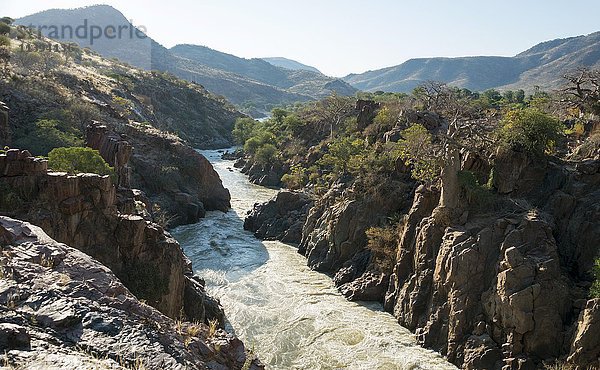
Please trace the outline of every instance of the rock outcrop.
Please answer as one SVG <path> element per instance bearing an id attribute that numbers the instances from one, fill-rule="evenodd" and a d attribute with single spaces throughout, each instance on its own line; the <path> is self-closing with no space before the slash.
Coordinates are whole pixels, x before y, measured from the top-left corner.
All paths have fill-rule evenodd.
<path id="1" fill-rule="evenodd" d="M 105 160 L 116 168 L 120 183 L 127 179 L 123 185 L 131 184 L 134 188 L 142 189 L 152 204 L 155 212 L 159 214 L 168 227 L 197 222 L 207 211 L 218 210 L 225 212 L 230 208 L 230 195 L 228 190 L 224 188 L 218 175 L 206 158 L 185 144 L 177 137 L 140 124 L 128 124 L 122 127 L 123 133 L 118 135 L 104 125 L 96 123 L 89 127 L 88 132 L 87 145 L 98 150 Z"/>
<path id="2" fill-rule="evenodd" d="M 244 222 L 244 229 L 254 232 L 256 237 L 265 240 L 279 240 L 285 243 L 299 244 L 301 240 L 303 227 L 309 210 L 314 203 L 311 197 L 303 193 L 286 191 L 280 191 L 274 199 L 266 203 L 260 204 L 255 204 L 253 210 L 249 213 Z"/>
<path id="3" fill-rule="evenodd" d="M 366 244 L 367 240 L 365 232 L 369 227 L 378 225 L 384 221 L 388 214 L 408 208 L 410 204 L 413 184 L 411 181 L 398 181 L 385 184 L 388 189 L 380 189 L 370 194 L 362 194 L 355 188 L 344 189 L 344 186 L 333 187 L 328 193 L 316 202 L 309 212 L 303 231 L 299 252 L 307 257 L 307 263 L 313 269 L 334 275 L 343 268 L 347 276 L 343 279 L 346 283 L 361 276 L 369 261 L 369 254 L 366 250 Z M 348 277 L 347 271 L 352 271 L 352 278 Z"/>
<path id="4" fill-rule="evenodd" d="M 443 203 L 438 190 L 422 188 L 416 192 L 413 207 L 407 215 L 385 301 L 385 307 L 397 317 L 400 324 L 414 331 L 420 344 L 441 352 L 452 362 L 467 369 L 526 369 L 540 367 L 543 361 L 568 358 L 573 365 L 583 368 L 598 364 L 595 300 L 585 303 L 590 282 L 587 275 L 598 252 L 597 241 L 600 237 L 599 190 L 600 172 L 578 171 L 574 165 L 554 160 L 534 163 L 524 153 L 503 153 L 496 157 L 494 183 L 499 194 L 495 202 L 485 209 L 477 211 L 460 190 L 448 192 L 458 194 L 459 202 Z"/>
<path id="5" fill-rule="evenodd" d="M 66 368 L 79 369 L 100 368 L 123 369 L 240 369 L 247 361 L 248 369 L 262 369 L 262 365 L 251 357 L 240 340 L 221 330 L 211 330 L 206 324 L 174 321 L 153 308 L 137 300 L 109 269 L 80 251 L 53 240 L 39 228 L 27 223 L 0 216 L 1 278 L 0 283 L 0 349 L 4 354 L 3 365 L 13 368 Z"/>
<path id="6" fill-rule="evenodd" d="M 184 255 L 178 243 L 158 225 L 137 214 L 124 214 L 119 211 L 116 189 L 109 177 L 92 174 L 71 175 L 64 173 L 47 171 L 47 161 L 31 157 L 28 152 L 13 149 L 4 154 L 0 154 L 0 208 L 2 214 L 23 219 L 41 227 L 52 238 L 76 248 L 95 258 L 112 270 L 132 293 L 170 317 L 179 317 L 182 311 L 192 320 L 206 321 L 215 318 L 222 322 L 223 316 L 219 304 L 207 296 L 201 283 L 194 278 L 189 260 Z M 129 198 L 129 202 L 144 208 L 137 200 Z M 204 310 L 198 309 L 199 305 L 209 307 Z"/>
<path id="7" fill-rule="evenodd" d="M 275 164 L 265 165 L 250 161 L 246 161 L 241 168 L 242 173 L 248 175 L 250 182 L 262 186 L 276 188 L 282 185 L 281 179 L 285 171 L 280 165 Z"/>

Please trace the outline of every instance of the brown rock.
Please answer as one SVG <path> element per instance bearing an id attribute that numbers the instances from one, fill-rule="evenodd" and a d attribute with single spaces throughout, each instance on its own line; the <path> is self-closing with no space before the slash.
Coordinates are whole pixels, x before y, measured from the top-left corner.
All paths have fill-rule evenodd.
<path id="1" fill-rule="evenodd" d="M 568 358 L 568 362 L 576 365 L 576 369 L 584 369 L 596 367 L 600 367 L 600 299 L 592 299 L 587 302 L 584 310 L 580 313 L 576 328 L 576 332 L 572 341 L 570 353 Z"/>

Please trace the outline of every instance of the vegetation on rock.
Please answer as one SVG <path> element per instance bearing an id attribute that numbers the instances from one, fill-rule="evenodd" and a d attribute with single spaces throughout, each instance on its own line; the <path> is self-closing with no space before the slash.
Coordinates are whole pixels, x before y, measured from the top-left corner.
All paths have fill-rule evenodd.
<path id="1" fill-rule="evenodd" d="M 81 173 L 94 173 L 102 175 L 108 175 L 114 179 L 116 175 L 113 168 L 109 166 L 101 156 L 98 151 L 85 147 L 71 147 L 67 148 L 56 148 L 48 153 L 48 167 L 56 171 L 65 172 L 74 174 Z"/>

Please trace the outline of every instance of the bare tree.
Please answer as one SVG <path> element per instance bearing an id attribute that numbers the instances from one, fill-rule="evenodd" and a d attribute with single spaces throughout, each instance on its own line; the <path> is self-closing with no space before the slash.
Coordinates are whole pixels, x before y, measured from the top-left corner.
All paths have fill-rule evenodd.
<path id="1" fill-rule="evenodd" d="M 313 113 L 318 122 L 325 124 L 329 124 L 330 132 L 330 138 L 333 139 L 334 133 L 344 120 L 352 115 L 354 108 L 353 100 L 352 98 L 340 96 L 335 93 L 318 102 L 316 108 Z"/>
<path id="2" fill-rule="evenodd" d="M 563 101 L 569 105 L 577 108 L 582 112 L 587 112 L 596 115 L 600 115 L 600 70 L 591 70 L 587 68 L 581 68 L 573 72 L 565 75 L 564 78 L 568 81 L 568 85 L 564 88 L 561 91 L 564 97 Z"/>

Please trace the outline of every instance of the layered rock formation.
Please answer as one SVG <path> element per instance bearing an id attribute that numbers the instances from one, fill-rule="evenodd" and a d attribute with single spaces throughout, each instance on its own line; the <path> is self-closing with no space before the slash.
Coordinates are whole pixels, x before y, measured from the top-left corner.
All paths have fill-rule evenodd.
<path id="1" fill-rule="evenodd" d="M 202 282 L 193 277 L 191 265 L 176 241 L 158 225 L 137 214 L 120 213 L 116 189 L 109 177 L 92 174 L 70 175 L 66 173 L 47 171 L 47 161 L 31 157 L 28 152 L 13 149 L 4 154 L 0 154 L 0 186 L 3 190 L 0 199 L 0 213 L 26 220 L 39 226 L 54 239 L 72 246 L 97 259 L 112 270 L 130 290 L 134 294 L 170 317 L 179 317 L 182 312 L 191 320 L 207 321 L 214 318 L 223 321 L 223 314 L 218 303 L 205 294 Z M 138 199 L 127 199 L 127 194 L 135 195 L 130 191 L 121 193 L 126 202 L 133 204 L 136 210 L 144 210 L 144 205 Z"/>
<path id="2" fill-rule="evenodd" d="M 0 291 L 0 349 L 4 353 L 3 365 L 12 368 L 60 368 L 87 369 L 94 368 L 127 369 L 239 369 L 246 365 L 248 369 L 260 369 L 264 367 L 249 355 L 242 342 L 224 331 L 211 329 L 205 324 L 174 321 L 153 308 L 137 300 L 110 270 L 82 252 L 53 240 L 38 227 L 0 215 L 0 245 L 2 249 Z"/>

